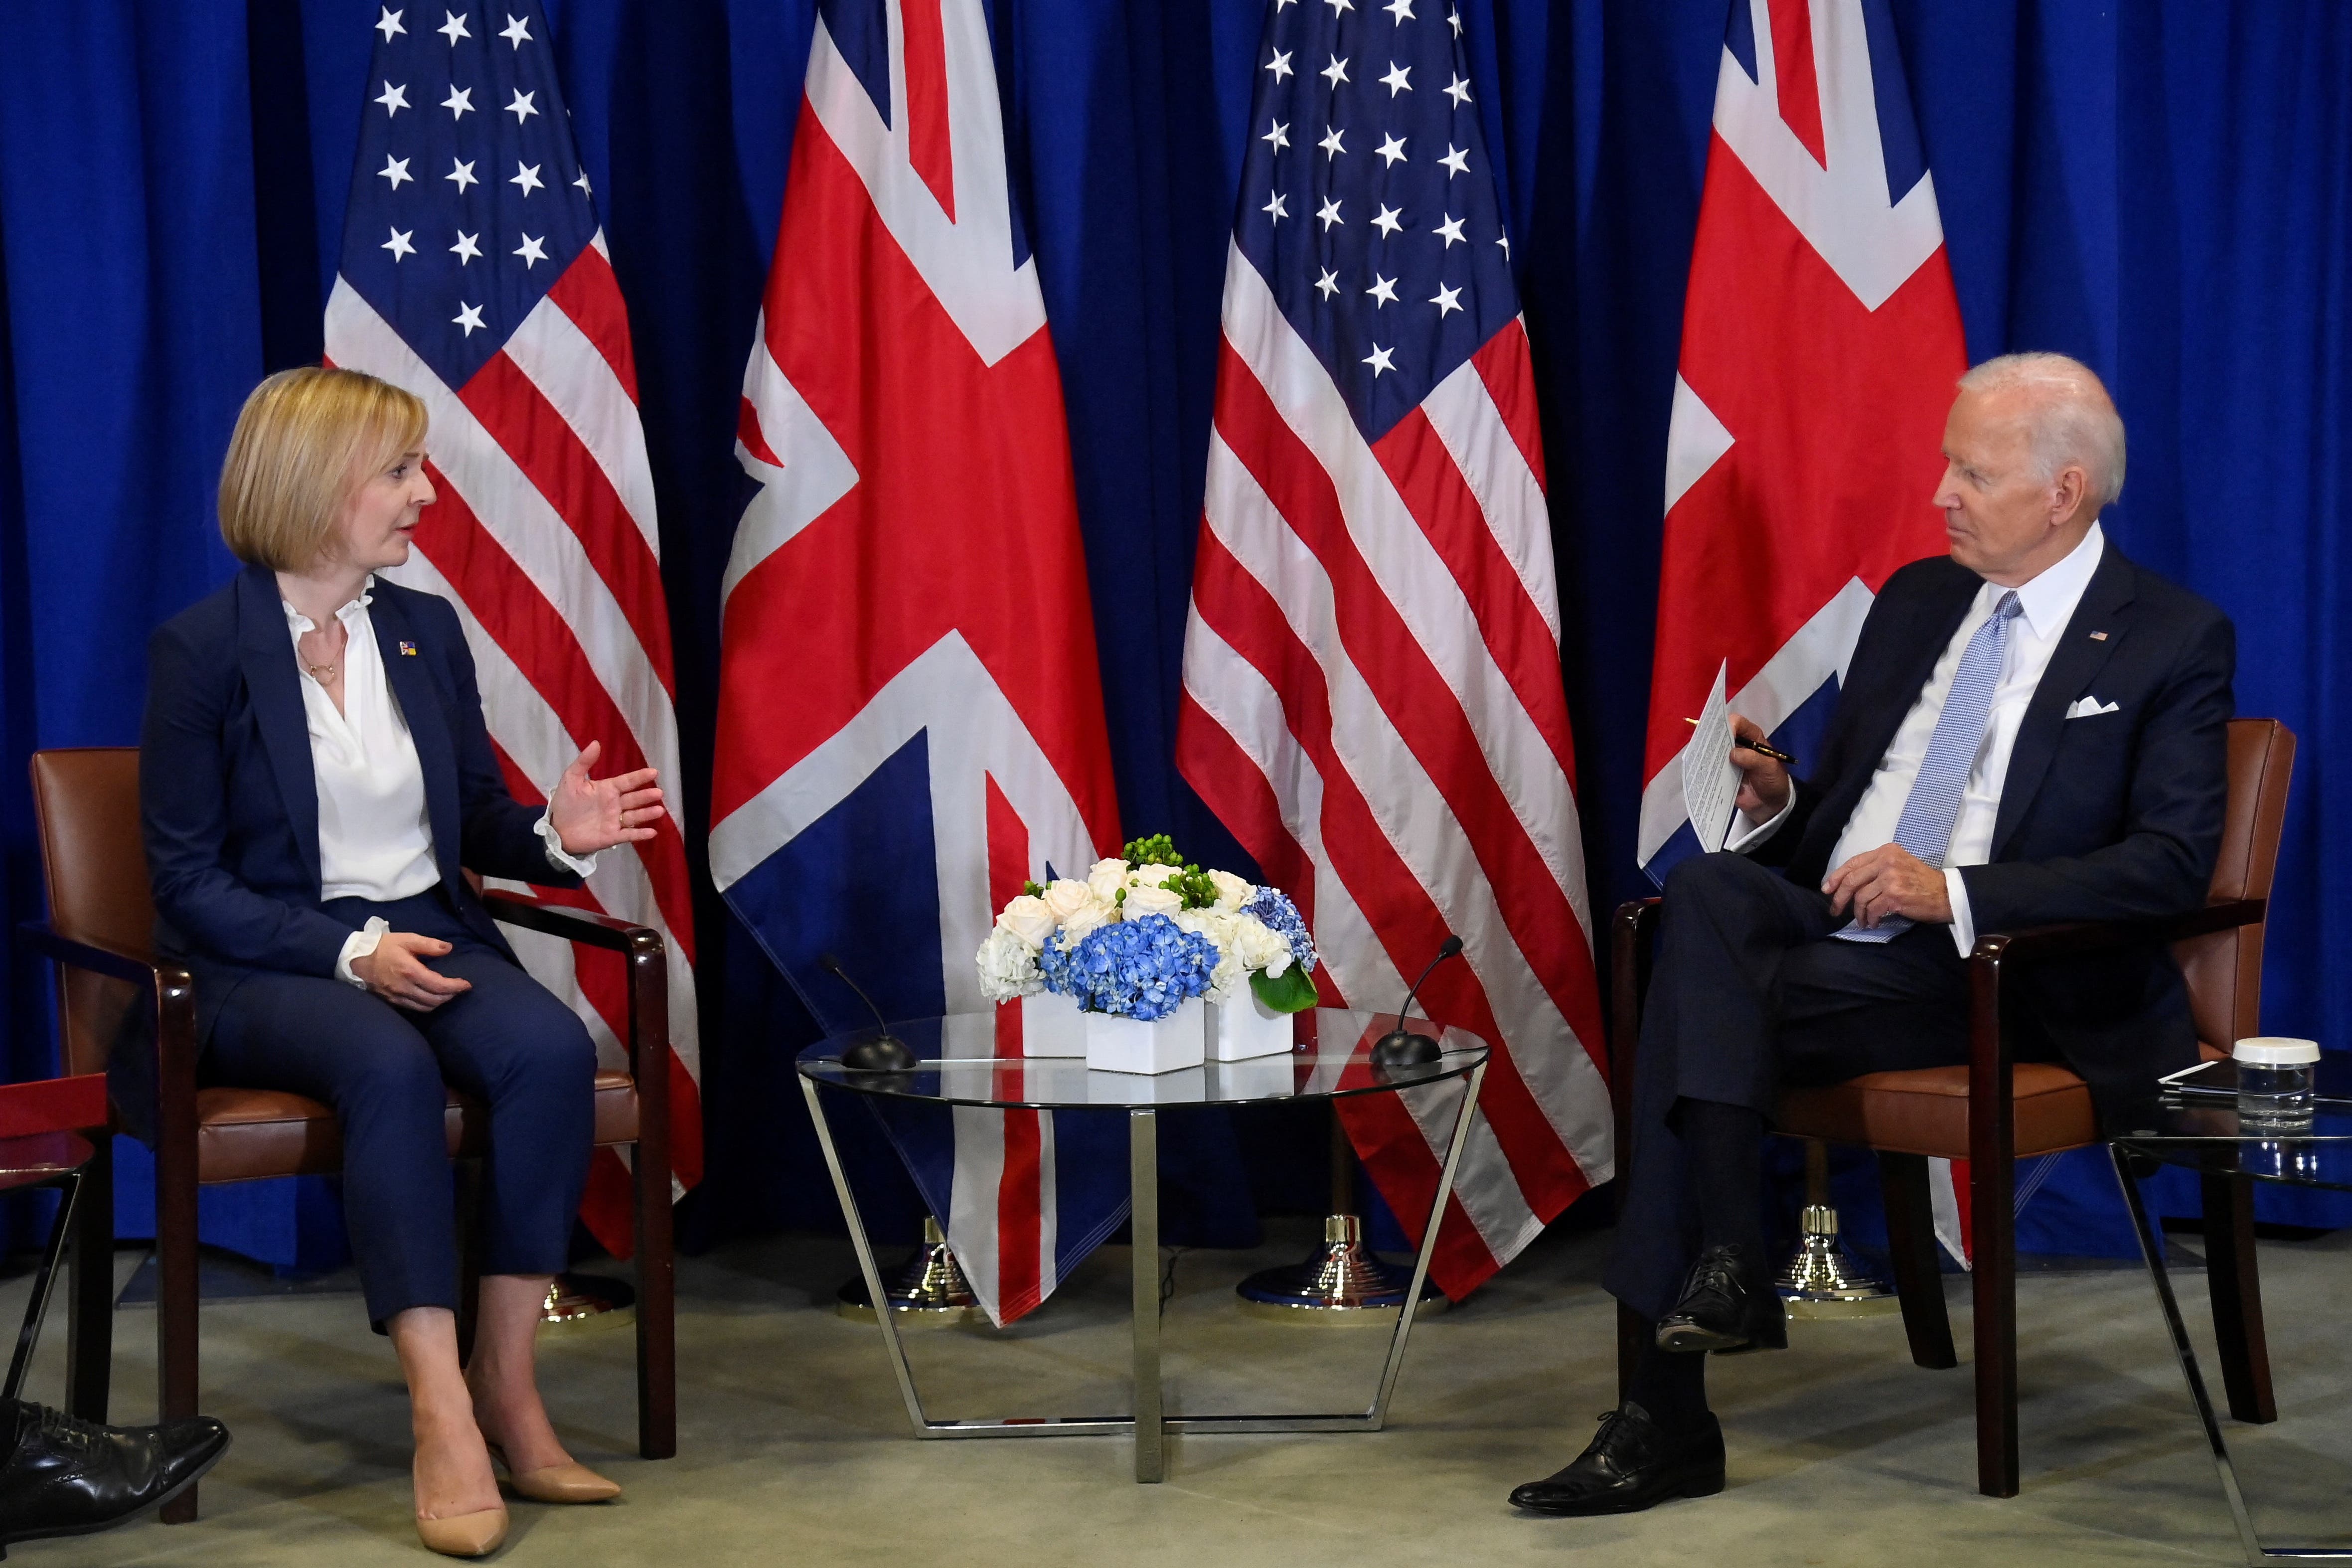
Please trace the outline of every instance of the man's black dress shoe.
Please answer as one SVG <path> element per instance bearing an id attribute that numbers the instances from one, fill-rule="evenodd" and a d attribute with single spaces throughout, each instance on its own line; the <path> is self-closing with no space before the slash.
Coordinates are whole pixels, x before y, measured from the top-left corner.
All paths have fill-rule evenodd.
<path id="1" fill-rule="evenodd" d="M 177 1495 L 197 1481 L 226 1452 L 231 1438 L 224 1424 L 210 1417 L 187 1418 L 153 1426 L 113 1427 L 79 1420 L 42 1405 L 19 1402 L 12 1412 L 0 1406 L 0 1433 L 13 1436 L 5 1461 L 0 1463 L 0 1554 L 7 1544 L 27 1540 L 99 1531 Z"/>
<path id="2" fill-rule="evenodd" d="M 1704 1413 L 1697 1423 L 1676 1432 L 1662 1427 L 1639 1405 L 1629 1401 L 1619 1409 L 1601 1415 L 1600 1432 L 1576 1460 L 1551 1477 L 1519 1486 L 1508 1497 L 1512 1506 L 1551 1516 L 1578 1517 L 1639 1511 L 1673 1498 L 1709 1496 L 1724 1489 L 1725 1453 L 1719 1423 L 1712 1413 Z"/>
<path id="3" fill-rule="evenodd" d="M 1787 1348 L 1786 1308 L 1760 1260 L 1727 1245 L 1705 1248 L 1688 1274 L 1680 1299 L 1657 1325 L 1654 1342 L 1662 1351 L 1685 1352 Z"/>

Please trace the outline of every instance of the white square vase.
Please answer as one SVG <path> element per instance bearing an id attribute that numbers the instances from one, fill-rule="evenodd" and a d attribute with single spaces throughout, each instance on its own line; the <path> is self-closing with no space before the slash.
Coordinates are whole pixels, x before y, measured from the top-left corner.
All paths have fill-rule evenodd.
<path id="1" fill-rule="evenodd" d="M 1021 998 L 1022 1026 L 1022 1054 L 1026 1058 L 1084 1058 L 1087 1053 L 1086 1019 L 1071 997 L 1049 992 L 1042 992 Z"/>
<path id="2" fill-rule="evenodd" d="M 1150 1022 L 1105 1014 L 1081 1013 L 1086 1037 L 1086 1061 L 1090 1069 L 1154 1075 L 1202 1066 L 1205 1056 L 1206 1026 L 1203 1002 L 1191 997 L 1164 1019 Z"/>
<path id="3" fill-rule="evenodd" d="M 1268 1008 L 1247 986 L 1233 1003 L 1207 1003 L 1207 1056 L 1210 1060 L 1228 1062 L 1288 1053 L 1293 1049 L 1293 1015 Z"/>

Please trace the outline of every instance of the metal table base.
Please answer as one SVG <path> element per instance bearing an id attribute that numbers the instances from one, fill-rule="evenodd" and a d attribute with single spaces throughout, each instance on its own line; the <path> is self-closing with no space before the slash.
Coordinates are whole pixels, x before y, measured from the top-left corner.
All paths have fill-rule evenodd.
<path id="1" fill-rule="evenodd" d="M 2109 1152 L 2192 1401 L 2200 1417 L 2247 1563 L 2252 1568 L 2275 1561 L 2352 1562 L 2352 1549 L 2312 1547 L 2267 1548 L 2262 1544 L 2230 1458 L 2214 1405 L 2205 1384 L 2164 1261 L 2164 1246 L 2148 1215 L 2122 1145 L 2110 1144 Z"/>
<path id="2" fill-rule="evenodd" d="M 924 1411 L 898 1327 L 888 1311 L 877 1312 L 878 1326 L 916 1436 L 926 1439 L 1133 1435 L 1136 1481 L 1159 1483 L 1166 1474 L 1166 1437 L 1169 1433 L 1234 1434 L 1375 1432 L 1382 1429 L 1486 1069 L 1483 1061 L 1468 1076 L 1412 1279 L 1373 1398 L 1363 1412 L 1167 1416 L 1161 1373 L 1156 1110 L 1129 1110 L 1132 1253 L 1132 1324 L 1134 1411 L 1130 1415 L 1007 1417 L 953 1421 L 932 1420 Z M 877 1259 L 827 1121 L 815 1081 L 803 1075 L 801 1083 L 871 1300 L 883 1300 L 884 1287 Z"/>

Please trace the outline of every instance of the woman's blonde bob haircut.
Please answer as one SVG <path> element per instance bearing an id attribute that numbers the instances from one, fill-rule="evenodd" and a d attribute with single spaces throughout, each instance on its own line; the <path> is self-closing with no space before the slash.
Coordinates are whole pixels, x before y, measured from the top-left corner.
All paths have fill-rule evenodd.
<path id="1" fill-rule="evenodd" d="M 362 372 L 310 365 L 275 374 L 258 384 L 243 407 L 227 449 L 217 498 L 224 542 L 241 561 L 295 574 L 310 569 L 332 548 L 335 531 L 353 492 L 363 480 L 404 452 L 420 449 L 428 425 L 425 404 L 409 393 Z"/>

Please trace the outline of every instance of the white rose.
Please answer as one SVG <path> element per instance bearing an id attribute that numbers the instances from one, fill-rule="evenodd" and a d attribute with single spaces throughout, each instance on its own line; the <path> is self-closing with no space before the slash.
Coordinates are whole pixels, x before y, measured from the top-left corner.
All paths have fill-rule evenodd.
<path id="1" fill-rule="evenodd" d="M 1011 900 L 995 921 L 996 929 L 1013 933 L 1028 945 L 1033 952 L 1041 949 L 1045 939 L 1055 928 L 1057 921 L 1045 901 L 1038 897 L 1024 894 Z"/>
<path id="2" fill-rule="evenodd" d="M 1112 921 L 1116 912 L 1114 907 L 1088 891 L 1087 897 L 1061 920 L 1062 942 L 1066 948 L 1074 944 L 1097 929 Z"/>
<path id="3" fill-rule="evenodd" d="M 1242 878 L 1226 871 L 1213 869 L 1205 873 L 1216 891 L 1216 908 L 1222 910 L 1237 911 L 1255 892 L 1254 886 Z"/>
<path id="4" fill-rule="evenodd" d="M 1126 884 L 1129 864 L 1122 859 L 1105 859 L 1096 862 L 1090 868 L 1086 882 L 1097 898 L 1107 904 L 1113 901 L 1118 891 Z"/>
<path id="5" fill-rule="evenodd" d="M 992 1003 L 1000 1003 L 1039 992 L 1044 987 L 1035 948 L 1024 942 L 1016 932 L 1001 926 L 992 931 L 976 955 L 980 984 L 984 998 Z"/>
<path id="6" fill-rule="evenodd" d="M 1097 900 L 1087 882 L 1069 879 L 1059 879 L 1049 884 L 1042 897 L 1043 902 L 1056 924 L 1066 926 L 1074 914 Z"/>
<path id="7" fill-rule="evenodd" d="M 1271 977 L 1278 978 L 1287 971 L 1293 961 L 1291 950 L 1286 941 L 1255 916 L 1242 913 L 1234 916 L 1232 942 L 1235 955 L 1245 969 L 1253 971 L 1263 970 Z"/>
<path id="8" fill-rule="evenodd" d="M 1130 887 L 1122 908 L 1122 919 L 1133 920 L 1154 914 L 1173 916 L 1182 909 L 1182 900 L 1177 893 L 1164 887 Z"/>

